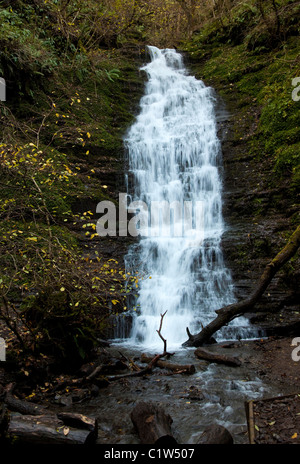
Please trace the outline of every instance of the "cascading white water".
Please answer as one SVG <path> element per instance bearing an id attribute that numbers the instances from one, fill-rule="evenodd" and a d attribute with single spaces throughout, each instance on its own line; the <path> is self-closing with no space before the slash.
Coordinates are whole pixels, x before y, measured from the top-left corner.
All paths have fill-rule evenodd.
<path id="1" fill-rule="evenodd" d="M 230 273 L 224 263 L 220 244 L 224 226 L 222 216 L 222 186 L 219 171 L 221 153 L 216 126 L 213 91 L 200 81 L 187 74 L 181 55 L 174 50 L 168 49 L 162 50 L 148 46 L 151 62 L 142 68 L 148 75 L 145 93 L 140 102 L 140 113 L 128 133 L 125 141 L 128 151 L 129 170 L 132 180 L 132 200 L 141 200 L 150 208 L 156 201 L 181 204 L 186 215 L 189 210 L 183 205 L 202 205 L 198 220 L 188 229 L 184 228 L 184 234 L 173 234 L 177 225 L 174 211 L 174 226 L 170 230 L 169 215 L 162 215 L 160 224 L 149 221 L 148 236 L 142 236 L 138 243 L 129 249 L 126 260 L 127 268 L 144 276 L 139 282 L 137 309 L 134 315 L 130 341 L 135 344 L 141 344 L 146 348 L 162 348 L 162 342 L 157 334 L 162 314 L 167 311 L 163 321 L 162 335 L 167 339 L 168 349 L 177 348 L 187 339 L 186 326 L 193 332 L 198 331 L 215 317 L 215 310 L 234 301 L 233 287 Z"/>

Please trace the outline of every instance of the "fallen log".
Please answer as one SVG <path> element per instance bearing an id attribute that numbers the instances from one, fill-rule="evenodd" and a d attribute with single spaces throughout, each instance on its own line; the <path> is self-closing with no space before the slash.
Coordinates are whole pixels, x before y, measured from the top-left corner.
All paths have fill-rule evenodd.
<path id="1" fill-rule="evenodd" d="M 156 362 L 156 366 L 160 368 L 165 368 L 170 370 L 174 372 L 178 372 L 188 374 L 194 374 L 195 372 L 195 366 L 191 364 L 192 365 L 183 365 L 171 363 L 167 361 L 159 360 Z M 150 363 L 153 358 L 154 357 L 150 357 L 143 353 L 141 356 L 141 362 L 144 363 Z"/>
<path id="2" fill-rule="evenodd" d="M 276 273 L 295 255 L 300 245 L 300 225 L 298 227 L 291 237 L 287 244 L 265 268 L 263 273 L 258 282 L 257 286 L 249 297 L 240 302 L 229 305 L 216 311 L 217 317 L 197 334 L 193 336 L 187 328 L 188 340 L 182 344 L 185 346 L 193 346 L 198 347 L 208 342 L 212 335 L 222 327 L 230 322 L 237 317 L 243 315 L 251 309 L 252 309 L 263 294 Z"/>
<path id="3" fill-rule="evenodd" d="M 32 403 L 28 402 L 29 401 L 20 400 L 10 393 L 7 393 L 4 400 L 9 410 L 14 412 L 18 412 L 22 414 L 29 415 L 39 415 L 44 414 L 47 407 Z"/>
<path id="4" fill-rule="evenodd" d="M 70 426 L 75 428 L 88 430 L 92 432 L 97 436 L 98 432 L 98 423 L 97 419 L 91 418 L 79 413 L 63 412 L 61 412 L 57 414 L 58 419 L 62 421 L 65 425 Z"/>
<path id="5" fill-rule="evenodd" d="M 31 416 L 33 415 L 15 416 L 11 416 L 7 431 L 8 437 L 15 442 L 22 444 L 44 444 L 48 445 L 53 444 L 91 444 L 95 442 L 95 433 L 89 430 L 77 429 L 67 426 L 54 415 Z"/>
<path id="6" fill-rule="evenodd" d="M 230 433 L 226 428 L 222 426 L 217 424 L 212 424 L 214 425 L 209 426 L 205 429 L 197 442 L 197 444 L 223 444 L 221 445 L 229 444 L 233 444 L 233 439 Z"/>
<path id="7" fill-rule="evenodd" d="M 201 359 L 206 360 L 206 361 L 220 364 L 224 364 L 230 366 L 237 367 L 241 365 L 241 361 L 237 358 L 219 354 L 213 353 L 203 348 L 197 348 L 194 353 L 199 359 Z"/>
<path id="8" fill-rule="evenodd" d="M 170 415 L 165 413 L 164 409 L 150 402 L 139 402 L 135 407 L 131 413 L 131 419 L 137 431 L 142 444 L 148 444 L 176 442 L 171 430 L 171 425 L 173 421 Z"/>

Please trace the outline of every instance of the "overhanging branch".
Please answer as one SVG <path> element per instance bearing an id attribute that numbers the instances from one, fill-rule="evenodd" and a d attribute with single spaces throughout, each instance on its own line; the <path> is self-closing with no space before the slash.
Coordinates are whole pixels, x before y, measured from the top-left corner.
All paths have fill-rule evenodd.
<path id="1" fill-rule="evenodd" d="M 200 346 L 207 342 L 216 331 L 236 318 L 244 314 L 254 307 L 257 302 L 261 297 L 275 275 L 296 253 L 300 245 L 300 225 L 298 227 L 291 237 L 287 244 L 265 268 L 263 273 L 258 282 L 257 286 L 248 298 L 240 302 L 229 305 L 216 311 L 217 317 L 197 334 L 193 336 L 187 327 L 187 331 L 189 339 L 182 346 Z"/>

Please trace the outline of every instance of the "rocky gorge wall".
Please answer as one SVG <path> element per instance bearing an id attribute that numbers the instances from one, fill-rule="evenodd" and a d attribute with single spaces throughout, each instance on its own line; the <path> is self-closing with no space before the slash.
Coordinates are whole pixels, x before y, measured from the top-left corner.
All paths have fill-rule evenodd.
<path id="1" fill-rule="evenodd" d="M 249 154 L 247 142 L 239 137 L 242 130 L 255 134 L 259 118 L 259 109 L 251 108 L 253 123 L 249 128 L 247 118 L 241 119 L 237 105 L 230 102 L 226 113 L 226 104 L 222 100 L 219 121 L 219 135 L 222 141 L 223 163 L 223 212 L 226 228 L 223 238 L 223 247 L 225 258 L 233 276 L 237 300 L 245 298 L 250 295 L 265 267 L 285 244 L 290 232 L 293 228 L 292 218 L 297 208 L 287 182 L 282 182 L 270 187 L 270 179 L 273 173 L 267 161 L 263 159 L 258 161 L 256 156 Z M 298 303 L 299 299 L 299 258 L 295 258 L 292 264 L 287 264 L 284 269 L 276 275 L 260 301 L 255 308 L 255 313 L 249 315 L 250 321 L 258 327 L 265 329 L 267 334 L 298 333 L 300 328 Z"/>

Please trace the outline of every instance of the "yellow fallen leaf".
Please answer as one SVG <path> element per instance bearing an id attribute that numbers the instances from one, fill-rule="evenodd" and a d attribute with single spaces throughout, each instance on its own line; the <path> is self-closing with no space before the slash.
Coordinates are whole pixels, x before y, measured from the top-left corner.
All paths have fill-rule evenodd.
<path id="1" fill-rule="evenodd" d="M 297 432 L 295 432 L 291 438 L 293 439 L 297 438 Z"/>
<path id="2" fill-rule="evenodd" d="M 37 240 L 37 237 L 27 237 L 26 240 L 31 241 L 37 242 L 38 238 Z"/>

